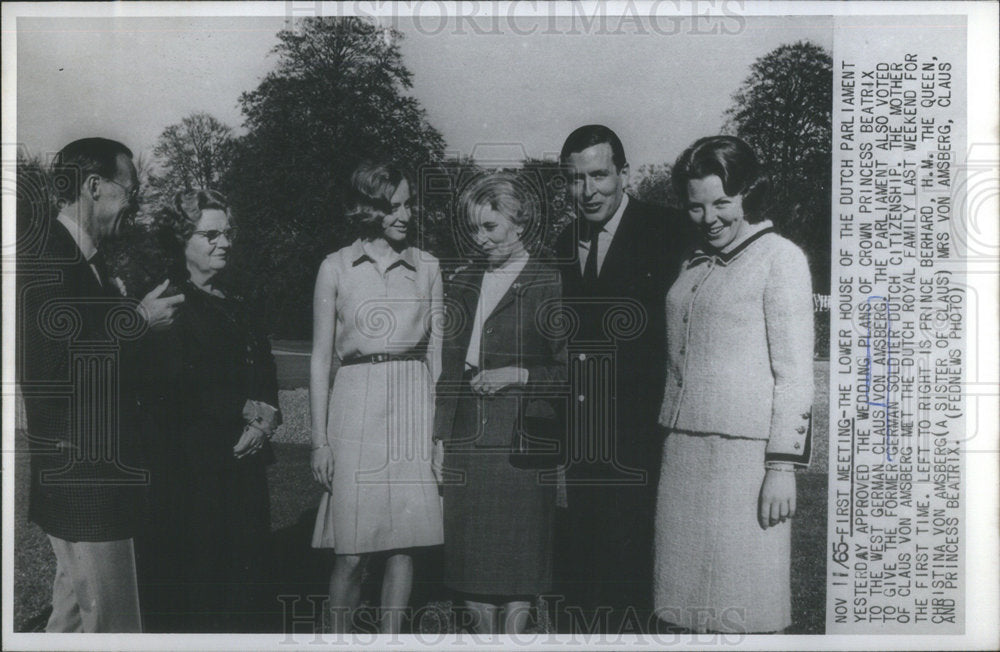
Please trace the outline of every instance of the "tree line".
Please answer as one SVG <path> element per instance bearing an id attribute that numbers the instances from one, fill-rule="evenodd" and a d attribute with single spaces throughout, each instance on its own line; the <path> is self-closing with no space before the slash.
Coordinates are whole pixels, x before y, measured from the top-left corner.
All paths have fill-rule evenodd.
<path id="1" fill-rule="evenodd" d="M 153 159 L 136 157 L 143 194 L 139 225 L 121 246 L 127 248 L 143 237 L 142 220 L 175 191 L 200 187 L 218 189 L 230 198 L 239 229 L 231 264 L 237 283 L 264 309 L 268 330 L 279 338 L 306 338 L 310 335 L 312 286 L 321 258 L 354 239 L 341 213 L 350 173 L 363 158 L 391 157 L 416 171 L 420 184 L 416 224 L 420 244 L 435 254 L 452 261 L 457 256 L 454 196 L 466 180 L 481 170 L 475 159 L 445 159 L 445 143 L 416 99 L 408 95 L 413 79 L 399 48 L 402 32 L 355 17 L 302 19 L 277 34 L 276 67 L 255 88 L 238 98 L 244 119 L 242 136 L 206 112 L 196 112 L 165 128 L 153 149 Z M 802 246 L 810 256 L 816 292 L 829 291 L 831 116 L 832 59 L 823 49 L 806 41 L 781 46 L 754 62 L 746 79 L 735 92 L 719 132 L 741 136 L 756 148 L 771 176 L 773 189 L 770 213 L 780 231 Z M 540 247 L 546 249 L 572 217 L 564 171 L 550 161 L 524 160 L 513 171 L 545 197 Z M 50 213 L 44 164 L 23 154 L 18 157 L 18 228 L 20 241 L 31 241 L 40 215 Z M 677 206 L 670 179 L 672 161 L 634 169 L 631 193 L 655 204 Z"/>

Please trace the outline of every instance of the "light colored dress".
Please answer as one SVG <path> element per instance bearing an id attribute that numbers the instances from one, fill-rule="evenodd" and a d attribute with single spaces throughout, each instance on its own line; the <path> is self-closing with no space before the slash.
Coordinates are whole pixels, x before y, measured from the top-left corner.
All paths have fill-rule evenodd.
<path id="1" fill-rule="evenodd" d="M 360 240 L 328 256 L 324 263 L 335 277 L 335 351 L 341 362 L 372 354 L 423 354 L 421 359 L 347 365 L 338 369 L 329 400 L 327 439 L 335 459 L 332 492 L 322 495 L 311 545 L 317 548 L 332 548 L 339 554 L 356 554 L 439 544 L 443 542 L 441 502 L 431 468 L 434 383 L 440 367 L 440 337 L 432 336 L 431 321 L 442 300 L 441 277 L 437 259 L 413 246 L 387 260 L 378 260 L 370 248 Z"/>
<path id="2" fill-rule="evenodd" d="M 813 317 L 810 276 L 805 256 L 794 244 L 776 234 L 767 222 L 753 225 L 746 238 L 725 252 L 697 252 L 684 263 L 681 273 L 667 295 L 668 353 L 667 383 L 660 423 L 667 429 L 656 509 L 654 595 L 658 618 L 697 632 L 762 633 L 780 631 L 791 624 L 790 583 L 791 521 L 762 530 L 757 521 L 758 499 L 767 460 L 808 465 L 810 452 L 810 406 L 812 398 Z"/>

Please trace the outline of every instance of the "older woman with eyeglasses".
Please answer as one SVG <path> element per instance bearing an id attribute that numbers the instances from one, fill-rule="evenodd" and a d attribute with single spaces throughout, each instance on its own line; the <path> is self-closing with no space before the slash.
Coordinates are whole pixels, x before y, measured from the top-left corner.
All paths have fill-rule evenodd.
<path id="1" fill-rule="evenodd" d="M 233 294 L 223 280 L 236 232 L 226 197 L 210 189 L 180 193 L 156 218 L 156 227 L 174 265 L 170 277 L 186 297 L 171 329 L 147 338 L 137 356 L 141 369 L 134 390 L 147 462 L 151 472 L 148 523 L 139 545 L 140 596 L 149 631 L 237 632 L 258 630 L 262 619 L 266 543 L 270 532 L 269 499 L 265 468 L 275 460 L 268 441 L 279 421 L 276 370 L 267 339 L 257 325 L 255 308 Z"/>

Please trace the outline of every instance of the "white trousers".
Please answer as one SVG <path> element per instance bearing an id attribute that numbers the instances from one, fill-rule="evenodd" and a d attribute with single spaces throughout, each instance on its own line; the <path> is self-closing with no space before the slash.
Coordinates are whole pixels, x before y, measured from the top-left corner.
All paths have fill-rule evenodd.
<path id="1" fill-rule="evenodd" d="M 57 562 L 52 601 L 53 610 L 46 627 L 46 632 L 127 633 L 141 633 L 141 624 L 133 543 L 132 539 L 101 542 L 71 542 L 49 535 Z"/>

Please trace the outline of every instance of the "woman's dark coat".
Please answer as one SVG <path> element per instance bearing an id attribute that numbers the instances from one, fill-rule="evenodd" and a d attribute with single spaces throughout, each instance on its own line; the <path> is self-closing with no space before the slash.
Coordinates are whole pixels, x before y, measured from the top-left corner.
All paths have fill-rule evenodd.
<path id="1" fill-rule="evenodd" d="M 276 370 L 268 341 L 256 326 L 257 318 L 242 301 L 212 296 L 187 283 L 181 289 L 186 298 L 170 330 L 149 336 L 134 354 L 132 390 L 137 414 L 137 429 L 151 473 L 146 524 L 137 545 L 141 597 L 148 631 L 252 631 L 261 618 L 252 612 L 261 607 L 267 546 L 270 530 L 269 503 L 265 467 L 275 459 L 268 443 L 255 455 L 236 460 L 232 451 L 246 424 L 241 412 L 248 398 L 278 406 Z"/>

